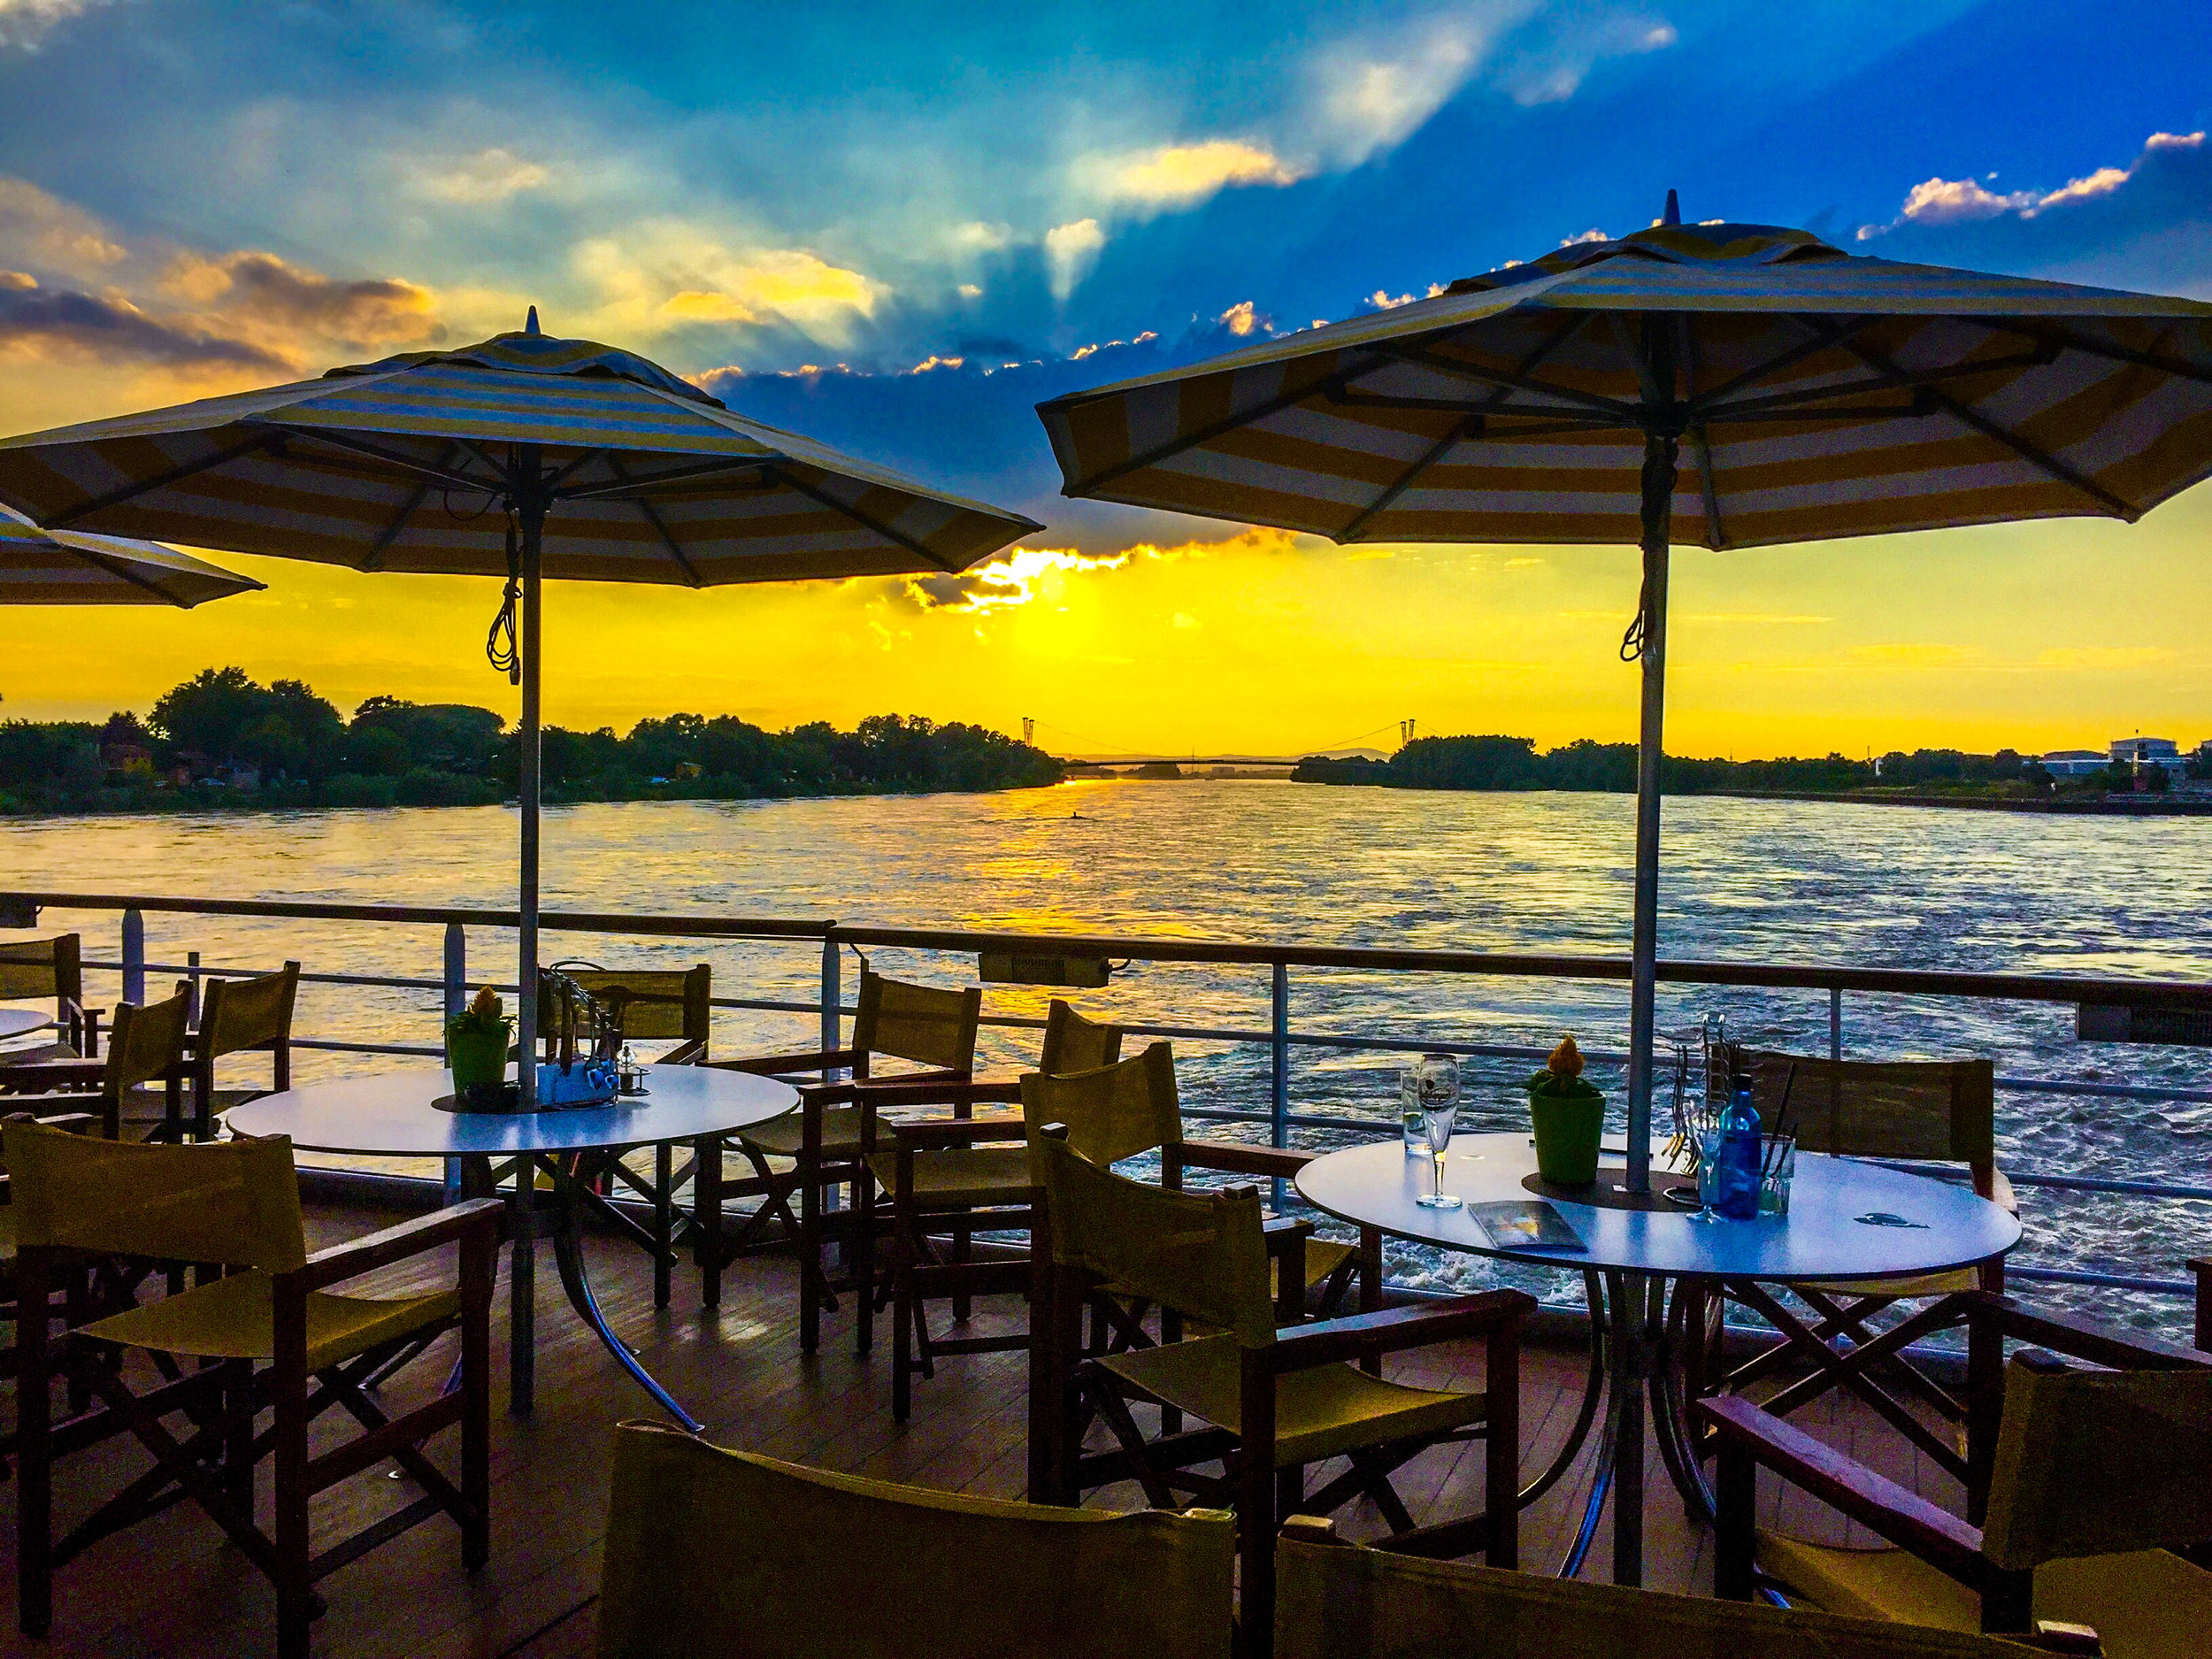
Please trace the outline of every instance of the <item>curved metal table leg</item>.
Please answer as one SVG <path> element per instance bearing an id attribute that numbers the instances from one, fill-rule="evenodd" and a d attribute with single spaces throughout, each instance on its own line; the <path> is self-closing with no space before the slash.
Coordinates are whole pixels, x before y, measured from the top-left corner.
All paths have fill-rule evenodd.
<path id="1" fill-rule="evenodd" d="M 1716 1514 L 1715 1497 L 1705 1478 L 1695 1448 L 1695 1429 L 1689 1424 L 1681 1370 L 1676 1362 L 1685 1342 L 1701 1340 L 1703 1333 L 1687 1333 L 1687 1299 L 1678 1280 L 1667 1311 L 1664 1339 L 1652 1365 L 1649 1382 L 1653 1416 L 1663 1463 L 1692 1518 L 1710 1525 Z"/>
<path id="2" fill-rule="evenodd" d="M 705 1425 L 687 1413 L 611 1330 L 598 1307 L 586 1273 L 580 1243 L 580 1203 L 578 1194 L 578 1176 L 563 1158 L 547 1160 L 554 1182 L 557 1217 L 553 1240 L 557 1271 L 571 1304 L 618 1363 L 687 1433 L 703 1433 Z"/>
<path id="3" fill-rule="evenodd" d="M 1605 1324 L 1606 1316 L 1603 1286 L 1597 1272 L 1586 1270 L 1583 1274 L 1590 1323 L 1590 1349 L 1583 1394 L 1578 1415 L 1564 1444 L 1544 1471 L 1519 1491 L 1517 1506 L 1525 1510 L 1543 1497 L 1562 1479 L 1579 1454 L 1595 1421 L 1606 1386 Z"/>

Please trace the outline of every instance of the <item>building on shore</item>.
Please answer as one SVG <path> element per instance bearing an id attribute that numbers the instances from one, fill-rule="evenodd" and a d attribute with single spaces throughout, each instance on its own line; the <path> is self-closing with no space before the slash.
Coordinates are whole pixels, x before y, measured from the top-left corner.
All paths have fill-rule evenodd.
<path id="1" fill-rule="evenodd" d="M 2106 769 L 2110 759 L 2104 752 L 2085 749 L 2065 749 L 2047 753 L 2039 757 L 2039 763 L 2045 771 L 2054 778 L 2080 776 Z"/>
<path id="2" fill-rule="evenodd" d="M 2110 764 L 2127 766 L 2139 777 L 2152 768 L 2162 769 L 2171 780 L 2177 780 L 2184 775 L 2192 757 L 2183 753 L 2172 739 L 2139 736 L 2114 740 L 2110 746 Z"/>

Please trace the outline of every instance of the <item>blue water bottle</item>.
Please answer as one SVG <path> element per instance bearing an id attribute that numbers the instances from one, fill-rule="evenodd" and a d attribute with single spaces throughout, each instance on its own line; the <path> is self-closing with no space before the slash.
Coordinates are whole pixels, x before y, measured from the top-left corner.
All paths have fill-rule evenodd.
<path id="1" fill-rule="evenodd" d="M 1755 1109 L 1749 1079 L 1739 1079 L 1720 1123 L 1720 1141 L 1715 1212 L 1729 1220 L 1755 1219 L 1759 1210 L 1763 1141 L 1760 1118 Z"/>

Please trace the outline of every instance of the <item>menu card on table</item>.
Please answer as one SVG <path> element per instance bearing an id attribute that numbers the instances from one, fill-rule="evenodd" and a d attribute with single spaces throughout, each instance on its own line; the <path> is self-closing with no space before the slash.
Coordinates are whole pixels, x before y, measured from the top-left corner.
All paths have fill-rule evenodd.
<path id="1" fill-rule="evenodd" d="M 1502 1249 L 1555 1249 L 1580 1252 L 1587 1248 L 1551 1203 L 1541 1201 L 1503 1201 L 1470 1205 L 1469 1212 L 1495 1248 Z"/>

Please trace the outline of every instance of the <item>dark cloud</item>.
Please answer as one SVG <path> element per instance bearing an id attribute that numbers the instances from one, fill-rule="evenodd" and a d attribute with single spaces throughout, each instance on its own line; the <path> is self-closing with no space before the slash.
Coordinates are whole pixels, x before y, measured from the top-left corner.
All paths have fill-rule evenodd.
<path id="1" fill-rule="evenodd" d="M 282 372 L 296 366 L 257 344 L 156 319 L 127 302 L 73 290 L 47 288 L 12 273 L 0 274 L 0 348 L 26 349 L 41 354 L 83 357 L 104 362 L 154 364 L 174 367 L 231 367 Z"/>
<path id="2" fill-rule="evenodd" d="M 263 324 L 351 342 L 373 343 L 442 338 L 445 331 L 434 317 L 432 294 L 418 285 L 398 279 L 341 280 L 293 265 L 272 254 L 242 250 L 211 257 L 188 256 L 173 265 L 164 284 L 173 291 Z"/>

